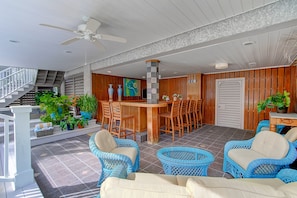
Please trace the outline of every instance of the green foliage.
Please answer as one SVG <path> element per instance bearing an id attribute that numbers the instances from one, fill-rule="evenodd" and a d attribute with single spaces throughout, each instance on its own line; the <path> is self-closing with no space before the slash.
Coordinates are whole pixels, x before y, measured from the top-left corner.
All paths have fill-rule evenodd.
<path id="1" fill-rule="evenodd" d="M 76 125 L 79 127 L 79 126 L 83 128 L 84 127 L 87 125 L 88 125 L 88 120 L 87 120 L 83 118 L 78 118 L 77 121 Z"/>
<path id="2" fill-rule="evenodd" d="M 61 120 L 62 120 L 67 116 L 69 115 L 69 108 L 71 104 L 70 100 L 69 100 L 68 96 L 64 95 L 60 96 L 54 96 L 50 93 L 44 93 L 40 98 L 40 109 L 46 113 L 39 118 L 44 122 L 51 122 L 55 125 L 59 125 Z"/>
<path id="3" fill-rule="evenodd" d="M 41 101 L 40 103 L 40 98 L 44 95 L 51 95 L 53 97 L 54 96 L 54 92 L 52 91 L 40 91 L 35 93 L 35 97 L 34 97 L 36 105 L 40 105 Z"/>
<path id="4" fill-rule="evenodd" d="M 73 130 L 77 125 L 77 123 L 79 119 L 74 117 L 70 115 L 68 116 L 64 119 L 60 121 L 60 126 L 61 130 L 70 129 L 68 130 Z"/>
<path id="5" fill-rule="evenodd" d="M 258 112 L 260 112 L 266 108 L 272 108 L 277 107 L 281 110 L 286 108 L 289 107 L 290 103 L 290 93 L 286 91 L 282 92 L 284 93 L 277 92 L 276 94 L 270 96 L 265 100 L 261 101 L 257 104 L 257 108 Z"/>
<path id="6" fill-rule="evenodd" d="M 93 113 L 97 112 L 98 103 L 97 99 L 94 95 L 90 95 L 86 94 L 84 95 L 79 97 L 79 99 L 77 101 L 77 105 L 80 109 L 80 111 L 91 112 L 89 113 L 95 114 Z"/>
<path id="7" fill-rule="evenodd" d="M 88 121 L 82 118 L 76 118 L 71 115 L 69 115 L 64 118 L 66 119 L 61 120 L 60 123 L 60 127 L 62 131 L 68 129 L 68 130 L 72 130 L 77 127 L 80 126 L 82 128 L 86 126 L 87 124 L 88 126 Z"/>

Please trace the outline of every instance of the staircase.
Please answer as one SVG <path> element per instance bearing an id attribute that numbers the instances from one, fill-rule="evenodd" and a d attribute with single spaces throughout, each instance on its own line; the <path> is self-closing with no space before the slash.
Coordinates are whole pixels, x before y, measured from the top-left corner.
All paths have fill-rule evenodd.
<path id="1" fill-rule="evenodd" d="M 64 71 L 41 70 L 20 68 L 15 68 L 11 67 L 0 71 L 0 108 L 6 107 L 11 104 L 14 105 L 20 105 L 20 100 L 17 99 L 24 100 L 24 97 L 27 98 L 29 97 L 31 102 L 32 94 L 35 95 L 35 91 L 39 91 L 39 89 L 43 90 L 44 89 L 51 89 L 54 87 L 60 87 L 62 82 L 64 79 Z M 32 89 L 36 86 L 36 90 Z M 33 98 L 34 100 L 34 95 Z M 33 104 L 28 104 L 31 105 Z"/>
<path id="2" fill-rule="evenodd" d="M 35 86 L 40 87 L 60 87 L 63 80 L 64 80 L 64 76 L 65 72 L 63 71 L 44 70 L 39 69 L 38 72 L 35 83 Z"/>
<path id="3" fill-rule="evenodd" d="M 36 69 L 21 68 L 17 68 L 11 67 L 0 71 L 0 108 L 8 106 L 8 105 L 28 92 L 34 88 L 36 79 L 37 71 Z"/>

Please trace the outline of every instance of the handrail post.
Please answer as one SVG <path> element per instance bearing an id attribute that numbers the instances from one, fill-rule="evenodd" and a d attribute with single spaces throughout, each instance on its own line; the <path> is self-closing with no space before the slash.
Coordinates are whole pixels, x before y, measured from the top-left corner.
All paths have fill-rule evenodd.
<path id="1" fill-rule="evenodd" d="M 11 111 L 14 115 L 14 139 L 15 163 L 16 167 L 15 178 L 15 189 L 23 187 L 33 183 L 34 181 L 34 174 L 33 170 L 31 166 L 31 152 L 30 129 L 30 113 L 32 110 L 32 106 L 11 106 Z"/>

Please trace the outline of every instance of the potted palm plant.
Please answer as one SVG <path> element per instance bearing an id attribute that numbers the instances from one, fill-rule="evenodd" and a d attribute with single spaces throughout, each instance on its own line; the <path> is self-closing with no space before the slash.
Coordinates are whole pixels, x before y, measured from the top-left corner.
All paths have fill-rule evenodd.
<path id="1" fill-rule="evenodd" d="M 266 108 L 272 108 L 276 107 L 278 113 L 286 113 L 288 108 L 290 104 L 290 93 L 286 91 L 282 92 L 284 93 L 277 92 L 276 94 L 270 96 L 265 100 L 261 101 L 257 104 L 257 108 L 258 112 L 260 112 Z"/>
<path id="2" fill-rule="evenodd" d="M 79 99 L 77 101 L 77 106 L 79 107 L 81 115 L 84 119 L 89 120 L 91 119 L 93 115 L 97 112 L 98 103 L 97 99 L 94 95 L 90 95 L 86 94 L 84 95 L 79 97 Z"/>

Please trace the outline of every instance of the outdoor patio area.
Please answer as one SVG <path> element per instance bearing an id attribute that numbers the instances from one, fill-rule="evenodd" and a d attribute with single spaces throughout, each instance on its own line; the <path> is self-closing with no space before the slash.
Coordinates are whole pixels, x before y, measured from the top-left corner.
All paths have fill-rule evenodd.
<path id="1" fill-rule="evenodd" d="M 96 187 L 100 173 L 100 165 L 98 159 L 91 153 L 88 145 L 89 135 L 83 135 L 76 137 L 67 139 L 34 147 L 32 149 L 32 166 L 34 170 L 36 180 L 45 198 L 48 198 L 93 197 L 98 194 L 100 189 Z M 169 146 L 189 146 L 204 149 L 211 152 L 215 156 L 215 161 L 210 166 L 208 170 L 208 176 L 215 176 L 231 178 L 231 176 L 222 172 L 223 155 L 223 151 L 225 143 L 230 140 L 235 140 L 248 139 L 254 136 L 254 132 L 250 131 L 231 128 L 208 125 L 204 125 L 203 127 L 190 133 L 185 132 L 184 136 L 181 138 L 176 137 L 173 143 L 170 134 L 161 134 L 159 143 L 154 145 L 150 145 L 145 142 L 142 143 L 138 142 L 140 149 L 140 168 L 139 172 L 158 173 L 163 173 L 162 165 L 156 156 L 156 151 L 161 148 Z"/>

